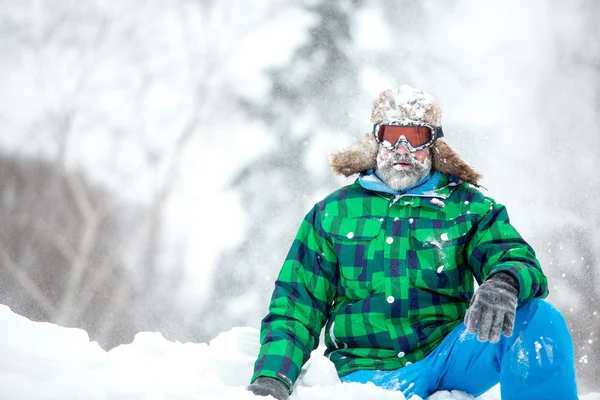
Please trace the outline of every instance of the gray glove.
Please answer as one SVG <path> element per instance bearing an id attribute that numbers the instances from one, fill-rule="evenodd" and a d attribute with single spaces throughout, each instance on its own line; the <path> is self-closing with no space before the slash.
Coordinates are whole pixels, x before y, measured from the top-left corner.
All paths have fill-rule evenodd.
<path id="1" fill-rule="evenodd" d="M 247 387 L 248 390 L 259 396 L 271 396 L 278 400 L 287 400 L 289 397 L 289 391 L 287 385 L 277 379 L 269 377 L 258 377 L 254 382 Z"/>
<path id="2" fill-rule="evenodd" d="M 508 337 L 512 335 L 516 310 L 518 302 L 519 283 L 515 277 L 509 273 L 505 272 L 498 272 L 486 280 L 478 289 L 472 298 L 470 307 L 467 311 L 464 321 L 467 328 L 468 332 L 473 334 L 477 333 L 478 341 L 495 343 L 499 341 L 501 332 Z"/>

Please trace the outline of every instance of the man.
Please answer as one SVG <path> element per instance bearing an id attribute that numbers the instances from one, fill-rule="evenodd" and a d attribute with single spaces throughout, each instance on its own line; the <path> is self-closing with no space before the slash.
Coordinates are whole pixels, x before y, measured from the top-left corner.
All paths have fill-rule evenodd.
<path id="1" fill-rule="evenodd" d="M 503 399 L 577 399 L 572 341 L 561 313 L 542 299 L 548 295 L 547 282 L 534 252 L 511 225 L 505 208 L 477 190 L 480 175 L 458 156 L 442 138 L 440 106 L 431 95 L 407 85 L 383 91 L 373 103 L 371 117 L 375 129 L 358 144 L 330 157 L 333 172 L 344 175 L 361 174 L 353 184 L 342 188 L 316 204 L 303 221 L 278 278 L 267 315 L 262 323 L 260 351 L 249 390 L 258 395 L 287 399 L 304 364 L 318 344 L 320 332 L 325 328 L 326 356 L 334 363 L 342 382 L 370 382 L 388 389 L 402 391 L 407 398 L 417 395 L 424 399 L 437 390 L 459 390 L 478 396 L 499 382 Z"/>

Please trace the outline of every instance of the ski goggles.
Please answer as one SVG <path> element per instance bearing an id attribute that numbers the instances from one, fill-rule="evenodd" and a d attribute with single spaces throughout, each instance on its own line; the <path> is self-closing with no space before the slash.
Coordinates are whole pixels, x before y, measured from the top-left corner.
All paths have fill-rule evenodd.
<path id="1" fill-rule="evenodd" d="M 377 142 L 385 147 L 395 151 L 400 144 L 404 144 L 412 152 L 422 150 L 433 145 L 437 139 L 443 137 L 443 133 L 442 128 L 428 124 L 415 121 L 397 120 L 395 121 L 382 121 L 374 125 L 373 130 L 373 134 Z"/>

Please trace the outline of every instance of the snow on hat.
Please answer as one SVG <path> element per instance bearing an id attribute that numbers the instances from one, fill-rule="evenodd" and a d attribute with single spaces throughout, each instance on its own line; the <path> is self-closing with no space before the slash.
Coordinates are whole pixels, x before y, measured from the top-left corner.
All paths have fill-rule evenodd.
<path id="1" fill-rule="evenodd" d="M 418 89 L 405 85 L 389 89 L 380 93 L 377 99 L 373 102 L 371 110 L 371 122 L 375 124 L 382 121 L 386 121 L 406 119 L 416 121 L 427 123 L 436 126 L 441 126 L 441 109 L 436 99 L 430 94 Z"/>
<path id="2" fill-rule="evenodd" d="M 384 90 L 374 101 L 371 110 L 371 122 L 375 124 L 382 121 L 401 120 L 410 120 L 427 123 L 436 126 L 441 126 L 441 109 L 436 99 L 430 94 L 420 89 L 413 88 L 405 85 Z M 379 147 L 372 133 L 367 133 L 360 142 L 329 157 L 331 169 L 338 175 L 348 176 L 368 170 L 377 168 L 376 158 Z M 445 174 L 454 176 L 473 185 L 477 185 L 482 176 L 462 159 L 450 147 L 443 138 L 437 140 L 431 148 L 432 168 Z"/>

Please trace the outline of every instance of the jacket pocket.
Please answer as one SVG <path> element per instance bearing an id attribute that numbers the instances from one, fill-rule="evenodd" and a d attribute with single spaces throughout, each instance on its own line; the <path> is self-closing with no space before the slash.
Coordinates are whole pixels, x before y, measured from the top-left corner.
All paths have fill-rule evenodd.
<path id="1" fill-rule="evenodd" d="M 411 278 L 416 287 L 432 289 L 458 288 L 463 282 L 463 273 L 465 265 L 464 248 L 469 227 L 465 224 L 459 225 L 453 220 L 446 221 L 418 219 L 411 230 L 411 247 L 408 253 L 408 266 Z"/>
<path id="2" fill-rule="evenodd" d="M 343 278 L 347 280 L 359 280 L 364 281 L 368 280 L 368 275 L 366 269 L 367 260 L 370 255 L 370 247 L 373 246 L 373 240 L 381 231 L 382 222 L 380 219 L 368 218 L 357 218 L 327 217 L 323 222 L 323 227 L 331 239 L 338 261 L 340 272 Z"/>

